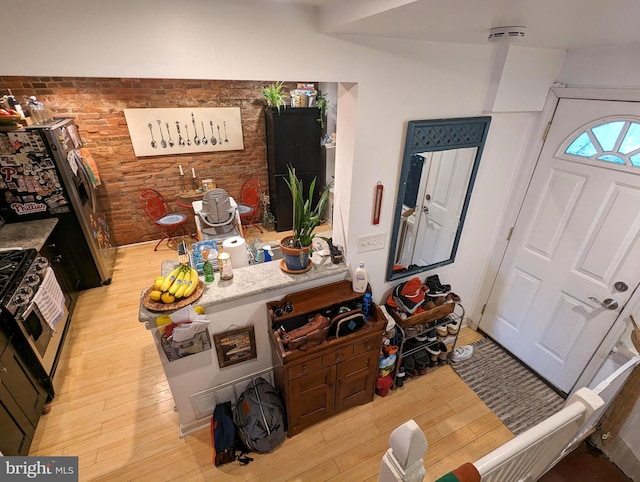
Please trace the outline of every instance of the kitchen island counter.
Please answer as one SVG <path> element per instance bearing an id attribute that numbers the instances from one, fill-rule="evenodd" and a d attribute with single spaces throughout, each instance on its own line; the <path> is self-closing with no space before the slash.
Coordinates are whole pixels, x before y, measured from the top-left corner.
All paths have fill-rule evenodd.
<path id="1" fill-rule="evenodd" d="M 161 342 L 161 330 L 156 329 L 155 319 L 162 313 L 150 311 L 142 305 L 142 297 L 147 289 L 141 292 L 139 321 L 144 323 L 153 339 L 167 379 L 179 417 L 179 432 L 182 436 L 209 426 L 211 415 L 218 401 L 233 400 L 253 377 L 260 376 L 273 382 L 273 361 L 269 338 L 270 328 L 266 303 L 280 300 L 288 294 L 345 279 L 349 276 L 348 266 L 344 263 L 333 265 L 330 258 L 314 253 L 312 267 L 308 272 L 294 275 L 282 272 L 279 260 L 233 269 L 234 277 L 230 280 L 221 280 L 218 272 L 213 282 L 205 284 L 202 296 L 191 304 L 205 307 L 209 338 L 230 330 L 251 326 L 255 336 L 255 357 L 229 366 L 220 366 L 217 349 L 212 346 L 178 359 L 169 360 Z M 176 259 L 163 261 L 161 268 L 162 275 L 168 275 L 179 263 Z"/>
<path id="2" fill-rule="evenodd" d="M 20 248 L 25 249 L 33 249 L 40 251 L 53 231 L 58 221 L 55 217 L 47 219 L 28 221 L 17 223 L 6 224 L 0 228 L 0 249 Z"/>
<path id="3" fill-rule="evenodd" d="M 221 280 L 217 271 L 214 282 L 204 284 L 203 295 L 193 303 L 199 305 L 207 308 L 225 303 L 245 299 L 251 296 L 265 294 L 285 288 L 297 291 L 305 284 L 325 280 L 325 284 L 335 277 L 344 278 L 348 276 L 348 267 L 344 262 L 336 265 L 332 263 L 330 257 L 322 257 L 314 252 L 311 269 L 307 272 L 300 274 L 289 274 L 281 270 L 279 260 L 247 266 L 233 270 L 234 276 L 229 280 Z M 150 311 L 140 303 L 139 322 L 154 322 L 149 327 L 155 327 L 155 320 L 161 313 Z M 166 276 L 178 265 L 178 261 L 176 259 L 162 261 L 161 272 L 162 276 Z M 146 290 L 141 291 L 141 300 Z M 199 276 L 202 281 L 203 276 Z"/>

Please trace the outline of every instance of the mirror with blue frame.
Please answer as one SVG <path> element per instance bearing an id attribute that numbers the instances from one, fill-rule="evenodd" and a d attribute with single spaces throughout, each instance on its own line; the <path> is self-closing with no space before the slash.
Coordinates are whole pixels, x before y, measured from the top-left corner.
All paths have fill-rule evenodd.
<path id="1" fill-rule="evenodd" d="M 387 268 L 387 280 L 395 280 L 454 262 L 479 163 L 492 117 L 481 117 L 410 121 L 408 125 Z"/>

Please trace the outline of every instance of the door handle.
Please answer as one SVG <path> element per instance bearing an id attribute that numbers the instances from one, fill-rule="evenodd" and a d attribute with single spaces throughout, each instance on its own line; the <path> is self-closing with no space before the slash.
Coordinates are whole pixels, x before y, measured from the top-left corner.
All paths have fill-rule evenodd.
<path id="1" fill-rule="evenodd" d="M 589 297 L 589 299 L 597 303 L 603 308 L 605 308 L 611 310 L 616 310 L 619 306 L 618 302 L 614 299 L 608 298 L 603 301 L 601 301 L 594 297 Z"/>

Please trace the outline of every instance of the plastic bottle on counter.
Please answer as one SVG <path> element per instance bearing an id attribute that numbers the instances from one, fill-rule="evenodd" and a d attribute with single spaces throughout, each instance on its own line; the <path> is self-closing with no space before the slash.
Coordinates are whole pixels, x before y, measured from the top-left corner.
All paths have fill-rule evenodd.
<path id="1" fill-rule="evenodd" d="M 358 267 L 355 271 L 352 282 L 352 288 L 354 292 L 361 293 L 365 293 L 368 283 L 368 277 L 363 260 L 362 262 L 361 260 Z"/>
<path id="2" fill-rule="evenodd" d="M 362 308 L 363 314 L 366 320 L 370 319 L 371 313 L 371 294 L 366 292 L 363 298 L 363 304 Z"/>
<path id="3" fill-rule="evenodd" d="M 204 263 L 203 267 L 203 271 L 205 279 L 205 282 L 209 283 L 210 282 L 214 281 L 214 270 L 212 265 L 207 258 Z"/>
<path id="4" fill-rule="evenodd" d="M 13 95 L 10 89 L 8 89 L 7 102 L 10 108 L 18 112 L 21 116 L 23 118 L 25 117 L 24 112 L 21 105 L 20 104 Z"/>
<path id="5" fill-rule="evenodd" d="M 224 280 L 228 280 L 233 278 L 233 271 L 230 254 L 226 252 L 220 252 L 218 256 L 218 264 L 220 279 Z"/>

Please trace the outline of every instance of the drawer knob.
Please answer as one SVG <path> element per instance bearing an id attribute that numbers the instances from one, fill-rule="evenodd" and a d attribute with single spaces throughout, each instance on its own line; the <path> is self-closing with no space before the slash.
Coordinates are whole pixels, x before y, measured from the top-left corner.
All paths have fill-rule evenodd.
<path id="1" fill-rule="evenodd" d="M 2 367 L 0 370 L 0 373 L 5 373 L 7 372 L 7 368 L 6 367 Z"/>
<path id="2" fill-rule="evenodd" d="M 306 373 L 308 372 L 308 368 L 306 364 L 303 364 L 303 372 Z"/>
<path id="3" fill-rule="evenodd" d="M 371 349 L 371 345 L 369 341 L 368 340 L 365 344 L 365 350 L 368 351 Z"/>

